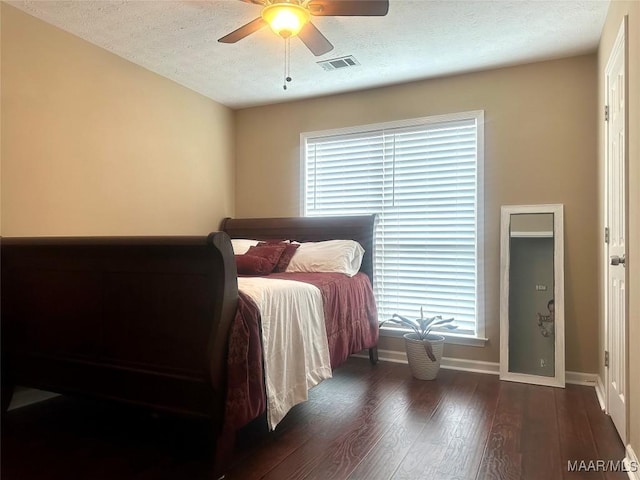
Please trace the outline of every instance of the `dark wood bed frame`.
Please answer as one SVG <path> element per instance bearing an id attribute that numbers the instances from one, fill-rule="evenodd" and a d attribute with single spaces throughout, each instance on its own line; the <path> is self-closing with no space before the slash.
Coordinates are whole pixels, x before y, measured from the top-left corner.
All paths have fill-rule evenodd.
<path id="1" fill-rule="evenodd" d="M 230 238 L 313 240 L 353 239 L 361 243 L 366 251 L 361 270 L 372 278 L 374 216 L 244 219 L 224 219 L 218 231 L 207 236 L 179 237 L 3 238 L 1 245 L 2 396 L 3 412 L 8 407 L 15 384 L 66 394 L 85 395 L 135 404 L 161 410 L 210 418 L 216 431 L 221 428 L 225 401 L 226 360 L 229 329 L 235 314 L 238 297 L 236 266 Z M 371 362 L 377 361 L 377 352 L 373 348 L 370 353 Z"/>

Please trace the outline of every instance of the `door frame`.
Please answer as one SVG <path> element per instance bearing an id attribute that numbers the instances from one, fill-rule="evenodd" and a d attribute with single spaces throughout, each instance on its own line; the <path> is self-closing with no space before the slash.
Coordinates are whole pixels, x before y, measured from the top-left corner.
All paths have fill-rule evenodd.
<path id="1" fill-rule="evenodd" d="M 618 50 L 622 49 L 624 60 L 625 80 L 624 84 L 625 94 L 625 147 L 624 158 L 625 186 L 624 212 L 625 222 L 625 244 L 629 233 L 628 218 L 628 120 L 629 105 L 628 92 L 628 16 L 624 15 L 613 45 L 609 53 L 604 71 L 604 105 L 609 105 L 609 90 L 608 73 L 611 69 L 613 61 Z M 608 352 L 610 339 L 609 316 L 609 275 L 608 271 L 610 262 L 608 241 L 603 241 L 603 264 L 602 283 L 604 287 L 602 292 L 603 302 L 604 336 L 604 350 Z M 609 227 L 609 167 L 610 161 L 609 148 L 609 125 L 607 121 L 604 128 L 604 194 L 603 199 L 604 227 Z M 629 356 L 628 325 L 629 298 L 627 293 L 625 297 L 625 309 L 624 334 L 625 352 L 624 365 L 625 389 L 629 383 L 629 375 L 628 360 Z M 609 414 L 610 399 L 609 394 L 609 367 L 605 366 L 604 371 L 603 399 L 605 413 Z M 628 436 L 629 426 L 629 405 L 625 395 L 625 437 Z M 629 270 L 625 267 L 625 282 L 628 286 L 629 276 Z M 624 444 L 627 445 L 627 438 L 621 438 Z"/>

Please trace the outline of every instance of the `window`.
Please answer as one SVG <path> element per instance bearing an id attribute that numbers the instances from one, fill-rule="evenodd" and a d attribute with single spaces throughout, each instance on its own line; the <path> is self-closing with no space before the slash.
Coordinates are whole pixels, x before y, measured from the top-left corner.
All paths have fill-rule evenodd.
<path id="1" fill-rule="evenodd" d="M 422 306 L 426 316 L 441 315 L 445 318 L 454 317 L 458 328 L 455 333 L 465 335 L 484 337 L 482 277 L 482 253 L 479 243 L 481 236 L 482 210 L 483 111 L 477 111 L 322 132 L 302 133 L 301 138 L 303 165 L 303 214 L 310 216 L 322 215 L 379 214 L 376 239 L 374 287 L 381 321 L 396 313 L 417 318 Z"/>

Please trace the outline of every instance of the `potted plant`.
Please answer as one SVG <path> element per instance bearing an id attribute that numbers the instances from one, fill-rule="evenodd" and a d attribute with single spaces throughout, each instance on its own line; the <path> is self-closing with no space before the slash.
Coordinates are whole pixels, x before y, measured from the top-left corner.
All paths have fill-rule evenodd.
<path id="1" fill-rule="evenodd" d="M 431 331 L 434 327 L 440 327 L 452 330 L 458 327 L 450 324 L 455 320 L 453 318 L 443 319 L 442 316 L 437 316 L 425 318 L 423 314 L 423 309 L 420 308 L 420 319 L 412 319 L 396 314 L 390 319 L 383 321 L 381 327 L 384 323 L 391 322 L 403 326 L 411 328 L 413 332 L 404 334 L 405 344 L 408 362 L 414 377 L 423 380 L 431 380 L 436 378 L 440 365 L 443 352 L 444 338 L 442 335 L 432 334 Z"/>

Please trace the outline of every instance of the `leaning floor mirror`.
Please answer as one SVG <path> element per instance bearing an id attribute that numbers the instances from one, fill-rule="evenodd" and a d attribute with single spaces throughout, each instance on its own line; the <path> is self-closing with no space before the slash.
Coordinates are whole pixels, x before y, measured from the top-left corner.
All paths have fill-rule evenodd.
<path id="1" fill-rule="evenodd" d="M 501 210 L 501 291 L 500 324 L 500 379 L 505 380 L 560 387 L 565 387 L 564 299 L 563 206 L 558 204 L 544 205 L 503 206 Z"/>

